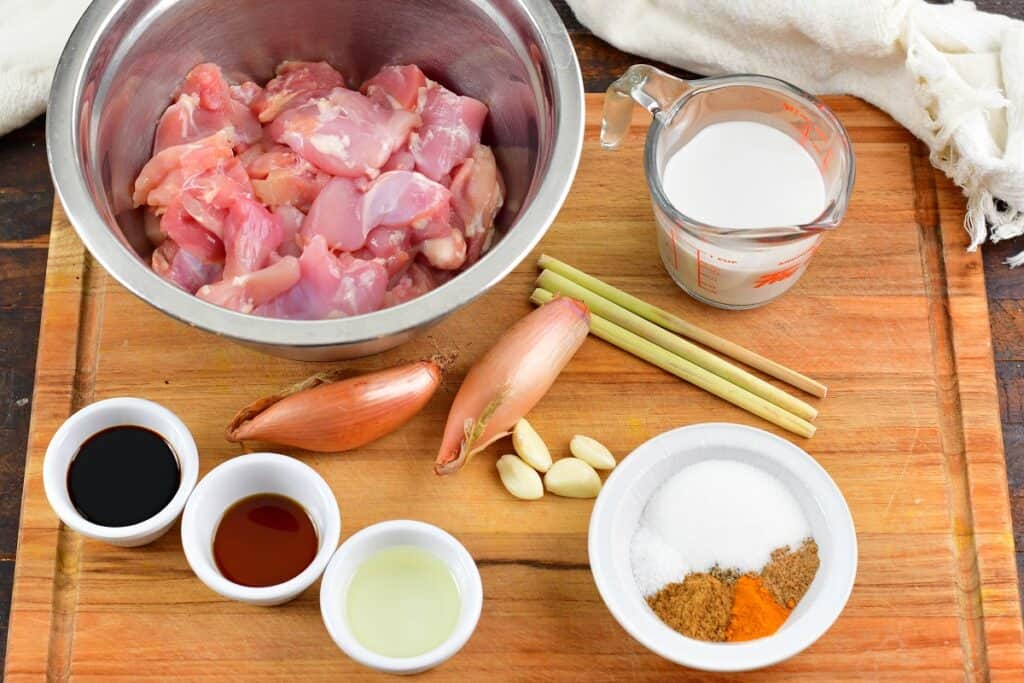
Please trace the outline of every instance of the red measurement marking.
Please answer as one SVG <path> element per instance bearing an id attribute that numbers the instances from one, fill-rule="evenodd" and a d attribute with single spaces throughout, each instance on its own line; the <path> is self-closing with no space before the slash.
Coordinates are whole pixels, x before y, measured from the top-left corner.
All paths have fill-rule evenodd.
<path id="1" fill-rule="evenodd" d="M 797 264 L 788 268 L 776 271 L 760 276 L 753 287 L 758 288 L 784 281 L 797 273 L 803 264 Z"/>
<path id="2" fill-rule="evenodd" d="M 676 232 L 679 228 L 674 227 L 670 229 L 670 231 L 673 249 L 673 265 L 676 270 L 679 266 L 678 261 L 678 249 Z"/>
<path id="3" fill-rule="evenodd" d="M 696 251 L 697 264 L 697 283 L 698 287 L 702 287 L 701 278 L 701 252 L 698 248 Z"/>

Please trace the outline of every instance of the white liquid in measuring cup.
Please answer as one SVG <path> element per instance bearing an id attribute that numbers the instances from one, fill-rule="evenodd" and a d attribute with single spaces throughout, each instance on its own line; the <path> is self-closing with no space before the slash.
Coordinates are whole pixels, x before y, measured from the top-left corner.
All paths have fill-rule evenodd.
<path id="1" fill-rule="evenodd" d="M 733 121 L 713 124 L 701 130 L 669 159 L 663 172 L 662 181 L 668 199 L 680 212 L 697 221 L 717 227 L 742 228 L 760 228 L 806 224 L 817 218 L 824 210 L 826 201 L 824 183 L 816 163 L 797 141 L 771 126 L 750 121 Z"/>
<path id="2" fill-rule="evenodd" d="M 818 218 L 826 207 L 826 192 L 823 177 L 814 159 L 797 140 L 770 126 L 752 121 L 728 121 L 706 126 L 667 160 L 662 176 L 662 185 L 669 202 L 686 217 L 713 227 L 747 229 L 808 224 Z M 783 293 L 802 273 L 822 236 L 812 234 L 800 240 L 758 248 L 753 240 L 737 248 L 701 240 L 676 227 L 672 220 L 659 213 L 659 246 L 668 271 L 685 290 L 710 303 L 738 308 L 757 306 Z"/>

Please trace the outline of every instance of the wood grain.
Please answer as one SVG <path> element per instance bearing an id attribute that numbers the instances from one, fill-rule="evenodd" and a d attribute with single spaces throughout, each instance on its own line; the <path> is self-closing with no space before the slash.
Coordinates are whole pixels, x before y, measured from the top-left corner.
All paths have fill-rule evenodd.
<path id="1" fill-rule="evenodd" d="M 640 112 L 621 152 L 600 152 L 597 143 L 599 97 L 588 96 L 587 143 L 573 192 L 540 248 L 829 384 L 816 438 L 799 442 L 830 472 L 847 496 L 858 530 L 861 564 L 850 604 L 832 629 L 806 652 L 749 680 L 1014 680 L 1024 669 L 1024 648 L 981 257 L 963 251 L 962 197 L 927 165 L 917 143 L 882 113 L 852 98 L 828 98 L 851 131 L 859 163 L 858 187 L 843 227 L 826 239 L 808 273 L 790 294 L 762 310 L 719 312 L 690 301 L 671 284 L 658 262 L 640 157 L 646 121 Z M 222 439 L 223 427 L 239 405 L 313 372 L 317 366 L 266 357 L 175 322 L 138 301 L 92 264 L 57 209 L 50 255 L 6 673 L 10 681 L 71 678 L 85 680 L 334 680 L 372 677 L 336 650 L 320 623 L 315 588 L 281 609 L 254 608 L 220 599 L 194 578 L 182 554 L 176 529 L 153 545 L 132 551 L 84 540 L 64 531 L 45 501 L 39 472 L 47 439 L 71 410 L 93 399 L 135 394 L 160 402 L 179 414 L 196 436 L 204 472 L 240 452 Z M 608 614 L 587 571 L 586 532 L 591 503 L 549 497 L 531 504 L 514 501 L 502 491 L 492 461 L 508 444 L 498 444 L 455 477 L 437 478 L 429 470 L 448 406 L 461 376 L 502 329 L 527 312 L 534 269 L 531 257 L 496 288 L 419 339 L 384 355 L 347 364 L 363 371 L 449 349 L 460 352 L 455 368 L 429 407 L 399 432 L 345 455 L 295 454 L 321 472 L 337 495 L 343 514 L 343 537 L 382 518 L 411 517 L 439 524 L 461 538 L 481 566 L 486 599 L 479 629 L 461 654 L 426 677 L 441 680 L 514 675 L 525 679 L 652 680 L 681 672 L 631 640 Z M 530 418 L 560 456 L 573 432 L 586 431 L 621 455 L 668 427 L 719 419 L 770 428 L 755 418 L 612 348 L 590 339 Z M 884 237 L 891 246 L 872 258 L 864 248 Z"/>

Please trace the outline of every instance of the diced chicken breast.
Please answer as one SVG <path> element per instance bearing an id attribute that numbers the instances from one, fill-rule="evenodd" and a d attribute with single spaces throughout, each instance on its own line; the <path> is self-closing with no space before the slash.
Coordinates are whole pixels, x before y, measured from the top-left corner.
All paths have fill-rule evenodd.
<path id="1" fill-rule="evenodd" d="M 206 284 L 220 280 L 222 275 L 222 265 L 218 263 L 207 263 L 183 249 L 173 239 L 165 239 L 152 255 L 152 266 L 155 273 L 191 294 L 195 294 L 198 289 Z"/>
<path id="2" fill-rule="evenodd" d="M 432 180 L 443 182 L 455 166 L 471 155 L 475 147 L 480 143 L 482 128 L 488 113 L 487 106 L 474 98 L 458 95 L 432 81 L 427 88 L 420 111 L 423 126 L 411 136 L 409 146 L 416 162 L 416 169 Z"/>
<path id="3" fill-rule="evenodd" d="M 417 111 L 421 90 L 427 88 L 427 79 L 421 70 L 416 65 L 391 65 L 384 67 L 374 76 L 363 83 L 362 92 L 375 101 L 386 103 L 393 108 L 411 111 Z"/>
<path id="4" fill-rule="evenodd" d="M 293 256 L 285 256 L 274 263 L 256 271 L 226 278 L 212 284 L 208 284 L 198 289 L 196 296 L 209 302 L 243 313 L 248 313 L 285 293 L 299 282 L 301 274 L 299 260 Z"/>
<path id="5" fill-rule="evenodd" d="M 284 61 L 276 70 L 276 77 L 268 82 L 262 93 L 254 99 L 252 106 L 260 121 L 266 123 L 273 120 L 288 107 L 300 104 L 311 95 L 315 93 L 325 93 L 336 87 L 345 87 L 343 75 L 325 62 Z"/>
<path id="6" fill-rule="evenodd" d="M 175 146 L 206 138 L 224 129 L 233 129 L 232 144 L 237 145 L 249 145 L 262 137 L 262 126 L 245 101 L 237 99 L 218 66 L 209 62 L 194 67 L 186 77 L 176 101 L 162 115 L 155 134 L 154 153 Z M 239 95 L 246 96 L 244 90 L 238 90 Z"/>
<path id="7" fill-rule="evenodd" d="M 286 144 L 307 160 L 322 170 L 334 175 L 355 178 L 361 176 L 374 177 L 395 150 L 401 147 L 420 120 L 418 115 L 402 110 L 394 110 L 374 102 L 360 93 L 336 87 L 328 96 L 311 99 L 304 104 L 281 113 L 267 128 L 267 132 L 274 141 Z"/>
<path id="8" fill-rule="evenodd" d="M 452 202 L 455 212 L 461 220 L 468 247 L 467 254 L 467 264 L 471 265 L 477 261 L 483 252 L 489 248 L 493 239 L 495 220 L 504 203 L 504 182 L 496 163 L 493 152 L 488 146 L 478 145 L 474 151 L 473 155 L 460 166 L 451 183 Z"/>

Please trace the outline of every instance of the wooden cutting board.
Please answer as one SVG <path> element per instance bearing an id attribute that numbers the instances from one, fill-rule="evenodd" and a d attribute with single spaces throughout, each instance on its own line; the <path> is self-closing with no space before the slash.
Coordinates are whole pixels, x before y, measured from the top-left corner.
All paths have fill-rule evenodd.
<path id="1" fill-rule="evenodd" d="M 853 136 L 858 164 L 857 184 L 845 224 L 825 240 L 808 273 L 788 295 L 764 309 L 726 313 L 697 304 L 674 287 L 660 265 L 640 158 L 647 119 L 639 110 L 623 150 L 609 154 L 598 147 L 600 97 L 590 95 L 585 147 L 575 186 L 541 249 L 829 384 L 814 440 L 793 439 L 822 463 L 845 493 L 857 526 L 861 559 L 856 584 L 844 614 L 824 637 L 801 655 L 746 680 L 843 679 L 1018 680 L 1024 670 L 1024 645 L 981 259 L 964 251 L 963 200 L 955 188 L 929 166 L 924 148 L 885 115 L 852 97 L 828 99 Z M 147 548 L 122 549 L 83 539 L 61 527 L 42 493 L 41 465 L 48 438 L 70 413 L 95 400 L 128 394 L 158 401 L 182 416 L 199 444 L 203 473 L 241 451 L 223 440 L 223 427 L 240 405 L 318 370 L 319 366 L 271 358 L 175 322 L 130 295 L 86 255 L 58 205 L 54 214 L 6 667 L 7 679 L 146 680 L 340 680 L 372 676 L 336 649 L 320 622 L 316 587 L 282 608 L 257 608 L 223 600 L 195 579 L 181 551 L 178 528 Z M 643 649 L 616 624 L 600 600 L 587 566 L 586 531 L 592 503 L 548 496 L 531 504 L 514 500 L 501 488 L 492 462 L 508 443 L 492 448 L 455 477 L 436 478 L 430 469 L 448 407 L 462 375 L 508 325 L 527 313 L 535 260 L 532 256 L 498 287 L 415 341 L 383 355 L 346 364 L 363 371 L 429 355 L 438 348 L 459 350 L 458 364 L 428 408 L 403 429 L 367 447 L 344 455 L 295 454 L 324 474 L 341 504 L 344 538 L 373 522 L 406 516 L 438 524 L 461 538 L 480 565 L 486 599 L 478 630 L 462 652 L 427 678 L 468 680 L 500 677 L 603 680 L 644 679 L 687 673 Z M 591 433 L 621 455 L 668 428 L 705 421 L 729 421 L 777 429 L 597 340 L 589 340 L 530 418 L 558 457 L 574 432 Z"/>

